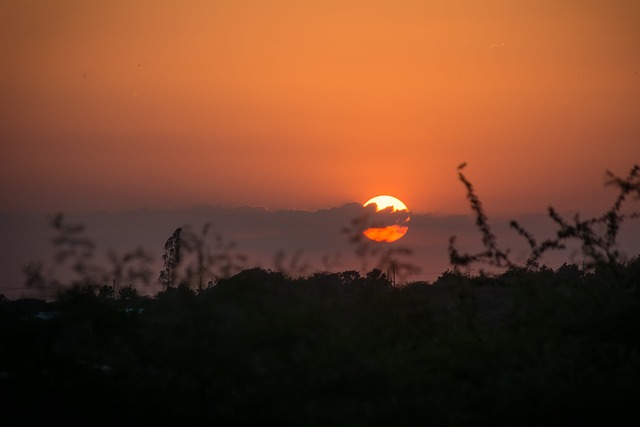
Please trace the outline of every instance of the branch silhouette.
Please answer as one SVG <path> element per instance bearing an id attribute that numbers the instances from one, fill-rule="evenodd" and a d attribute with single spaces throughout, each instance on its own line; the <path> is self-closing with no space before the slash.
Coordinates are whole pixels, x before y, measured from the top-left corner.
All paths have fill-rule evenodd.
<path id="1" fill-rule="evenodd" d="M 492 232 L 481 202 L 477 195 L 473 186 L 461 171 L 467 165 L 464 163 L 458 167 L 459 178 L 467 190 L 467 197 L 476 220 L 476 224 L 482 235 L 483 251 L 474 254 L 462 253 L 456 247 L 456 236 L 450 237 L 449 248 L 450 262 L 454 267 L 467 266 L 473 263 L 484 263 L 495 266 L 513 268 L 536 269 L 541 256 L 549 250 L 565 249 L 567 241 L 574 240 L 579 241 L 585 260 L 585 267 L 592 268 L 601 265 L 614 266 L 624 261 L 623 257 L 618 248 L 617 239 L 621 224 L 626 220 L 640 218 L 640 212 L 622 213 L 623 204 L 630 196 L 635 194 L 635 200 L 640 199 L 640 167 L 635 164 L 625 178 L 621 178 L 606 170 L 605 186 L 615 187 L 619 192 L 611 208 L 601 215 L 583 220 L 578 213 L 574 215 L 573 222 L 566 221 L 553 207 L 548 207 L 548 214 L 558 227 L 555 237 L 548 238 L 539 243 L 534 236 L 515 220 L 510 222 L 510 227 L 526 240 L 530 249 L 530 253 L 524 265 L 517 265 L 509 259 L 509 249 L 502 250 L 498 247 L 496 237 Z"/>

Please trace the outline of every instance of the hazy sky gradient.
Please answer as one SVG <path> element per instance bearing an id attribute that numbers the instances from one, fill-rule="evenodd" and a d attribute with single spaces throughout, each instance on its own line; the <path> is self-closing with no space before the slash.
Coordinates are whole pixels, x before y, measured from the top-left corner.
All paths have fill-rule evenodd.
<path id="1" fill-rule="evenodd" d="M 120 256 L 140 246 L 153 258 L 153 273 L 148 283 L 142 282 L 134 283 L 145 293 L 154 293 L 162 289 L 157 279 L 161 268 L 165 242 L 178 227 L 187 227 L 198 234 L 206 222 L 211 225 L 211 232 L 236 245 L 232 252 L 247 255 L 246 268 L 261 267 L 285 271 L 294 277 L 325 270 L 331 271 L 360 270 L 363 275 L 378 264 L 379 256 L 366 258 L 366 267 L 357 255 L 355 246 L 350 241 L 351 235 L 343 231 L 362 211 L 358 204 L 352 203 L 340 207 L 314 211 L 272 210 L 243 207 L 238 208 L 202 207 L 180 210 L 142 210 L 107 213 L 102 212 L 68 216 L 65 221 L 86 225 L 84 236 L 90 238 L 96 245 L 93 262 L 108 271 L 112 267 L 106 255 L 113 249 Z M 407 235 L 396 242 L 377 244 L 376 248 L 383 252 L 390 248 L 404 248 L 413 251 L 411 256 L 397 255 L 397 261 L 410 263 L 420 269 L 402 278 L 408 281 L 426 280 L 432 282 L 451 267 L 447 248 L 451 236 L 457 236 L 456 247 L 463 253 L 476 253 L 483 249 L 481 235 L 469 215 L 446 215 L 413 214 Z M 0 235 L 8 244 L 0 245 L 0 293 L 10 298 L 37 295 L 37 289 L 28 289 L 23 268 L 42 261 L 47 278 L 69 279 L 62 274 L 69 265 L 61 266 L 56 263 L 51 238 L 54 234 L 46 218 L 40 215 L 0 214 Z M 501 249 L 509 249 L 512 261 L 522 265 L 530 253 L 526 241 L 509 227 L 509 221 L 492 217 L 491 224 Z M 514 216 L 509 219 L 515 219 L 540 241 L 555 236 L 556 225 L 545 213 Z M 627 257 L 636 257 L 640 252 L 640 221 L 627 221 L 622 224 L 618 241 L 621 252 Z M 547 252 L 541 261 L 555 270 L 564 262 L 579 262 L 582 258 L 577 243 L 569 240 L 567 249 Z M 472 271 L 497 271 L 489 265 L 473 264 Z M 183 253 L 183 266 L 193 260 L 188 254 Z M 207 239 L 208 247 L 215 251 L 214 239 Z M 280 265 L 275 261 L 279 252 L 285 255 Z M 55 291 L 50 289 L 48 297 Z"/>
<path id="2" fill-rule="evenodd" d="M 606 168 L 623 176 L 640 158 L 640 4 L 637 0 L 373 1 L 290 1 L 34 0 L 0 0 L 0 159 L 0 198 L 3 211 L 51 212 L 185 207 L 205 204 L 314 209 L 364 201 L 377 194 L 391 194 L 403 200 L 413 212 L 456 213 L 469 211 L 455 169 L 463 161 L 469 162 L 467 173 L 491 213 L 542 212 L 550 203 L 561 209 L 587 210 L 609 206 L 614 194 L 601 187 Z"/>

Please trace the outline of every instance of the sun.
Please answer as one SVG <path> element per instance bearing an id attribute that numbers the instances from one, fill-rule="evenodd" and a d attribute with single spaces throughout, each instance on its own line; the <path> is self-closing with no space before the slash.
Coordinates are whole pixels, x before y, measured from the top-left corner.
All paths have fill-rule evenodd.
<path id="1" fill-rule="evenodd" d="M 363 204 L 364 208 L 375 206 L 375 211 L 372 211 L 368 214 L 365 222 L 366 224 L 363 234 L 368 238 L 377 242 L 393 242 L 403 237 L 408 231 L 408 224 L 410 217 L 407 206 L 401 201 L 393 196 L 385 195 L 381 195 L 372 198 Z"/>

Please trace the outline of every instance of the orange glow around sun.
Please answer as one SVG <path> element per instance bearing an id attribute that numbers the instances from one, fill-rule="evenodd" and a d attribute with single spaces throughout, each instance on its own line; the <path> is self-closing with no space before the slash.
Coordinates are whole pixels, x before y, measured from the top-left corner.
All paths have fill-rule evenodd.
<path id="1" fill-rule="evenodd" d="M 393 242 L 403 237 L 407 232 L 409 228 L 407 224 L 410 220 L 409 211 L 405 204 L 397 198 L 387 195 L 383 195 L 372 198 L 363 205 L 365 208 L 371 205 L 375 205 L 375 211 L 367 220 L 368 227 L 363 230 L 363 234 L 368 238 L 377 242 Z"/>

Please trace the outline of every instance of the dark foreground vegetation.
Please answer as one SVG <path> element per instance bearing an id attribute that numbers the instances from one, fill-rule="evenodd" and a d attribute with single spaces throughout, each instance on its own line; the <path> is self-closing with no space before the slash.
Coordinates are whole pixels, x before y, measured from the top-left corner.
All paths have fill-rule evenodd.
<path id="1" fill-rule="evenodd" d="M 279 273 L 258 269 L 246 270 L 199 292 L 185 287 L 170 288 L 154 297 L 139 297 L 133 292 L 121 299 L 81 286 L 64 291 L 56 301 L 29 300 L 3 301 L 0 305 L 2 347 L 0 371 L 4 425 L 33 425 L 58 421 L 67 425 L 123 424 L 240 425 L 247 423 L 324 426 L 419 425 L 573 425 L 584 422 L 616 425 L 627 417 L 636 418 L 640 379 L 640 258 L 618 269 L 615 281 L 607 269 L 583 275 L 575 265 L 535 272 L 513 270 L 495 278 L 471 278 L 448 271 L 434 284 L 415 283 L 396 289 L 376 270 L 362 279 L 356 272 L 317 274 L 295 281 Z"/>
<path id="2" fill-rule="evenodd" d="M 516 426 L 620 425 L 637 417 L 640 377 L 640 256 L 626 260 L 615 249 L 620 222 L 639 217 L 620 210 L 625 197 L 640 191 L 637 166 L 626 179 L 610 178 L 622 195 L 601 218 L 565 220 L 550 208 L 550 217 L 560 226 L 557 235 L 539 242 L 518 223 L 512 226 L 531 246 L 531 255 L 524 265 L 516 265 L 498 244 L 472 186 L 460 172 L 486 249 L 476 254 L 462 253 L 451 239 L 450 251 L 452 267 L 433 283 L 407 283 L 399 287 L 380 269 L 299 276 L 259 268 L 228 269 L 214 281 L 204 280 L 214 269 L 199 240 L 182 236 L 179 228 L 167 241 L 160 280 L 165 290 L 153 296 L 141 296 L 131 285 L 118 289 L 90 280 L 89 244 L 75 234 L 78 228 L 60 226 L 61 261 L 70 256 L 81 279 L 67 286 L 46 278 L 41 267 L 26 272 L 30 284 L 59 289 L 56 299 L 0 299 L 0 396 L 2 425 L 62 424 L 67 425 L 284 425 L 307 426 L 473 425 Z M 570 238 L 580 242 L 586 259 L 582 265 L 566 264 L 554 270 L 538 264 L 544 251 L 561 249 Z M 506 268 L 503 274 L 470 276 L 459 269 L 472 263 L 485 263 Z M 125 264 L 145 259 L 142 252 L 113 258 L 117 277 L 124 278 Z M 393 271 L 407 265 L 393 257 L 404 251 L 376 252 Z M 184 246 L 194 248 L 197 262 L 180 271 Z M 238 268 L 225 246 L 224 266 Z M 147 274 L 140 267 L 130 277 Z M 369 250 L 356 240 L 363 255 Z"/>

